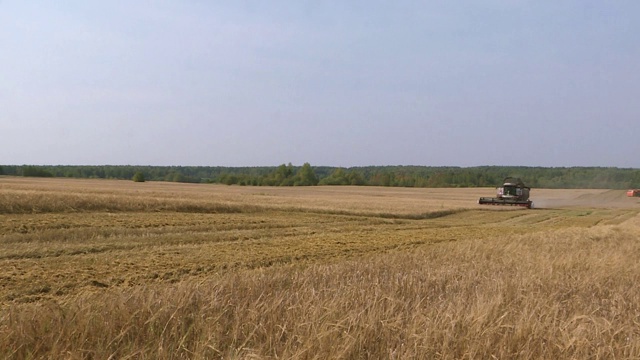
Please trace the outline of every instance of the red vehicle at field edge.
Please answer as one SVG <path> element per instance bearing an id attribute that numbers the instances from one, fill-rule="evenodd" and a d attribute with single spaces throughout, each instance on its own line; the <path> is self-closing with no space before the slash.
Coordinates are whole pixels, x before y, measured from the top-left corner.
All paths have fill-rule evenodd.
<path id="1" fill-rule="evenodd" d="M 627 196 L 630 197 L 640 197 L 640 189 L 632 189 L 627 191 Z"/>

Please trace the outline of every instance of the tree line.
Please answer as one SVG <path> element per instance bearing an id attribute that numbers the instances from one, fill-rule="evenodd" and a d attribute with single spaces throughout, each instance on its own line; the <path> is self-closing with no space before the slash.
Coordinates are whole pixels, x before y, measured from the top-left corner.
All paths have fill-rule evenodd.
<path id="1" fill-rule="evenodd" d="M 132 179 L 137 174 L 147 181 L 164 181 L 194 183 L 215 183 L 231 185 L 262 186 L 358 185 L 400 187 L 487 187 L 499 185 L 506 176 L 520 177 L 527 186 L 538 188 L 592 188 L 615 189 L 640 188 L 640 169 L 608 167 L 524 167 L 502 166 L 457 167 L 403 166 L 371 166 L 346 168 L 342 167 L 312 166 L 308 163 L 296 167 L 290 163 L 269 167 L 219 167 L 197 166 L 81 166 L 59 165 L 55 166 L 9 165 L 0 166 L 0 175 L 36 177 L 99 178 L 108 179 Z"/>

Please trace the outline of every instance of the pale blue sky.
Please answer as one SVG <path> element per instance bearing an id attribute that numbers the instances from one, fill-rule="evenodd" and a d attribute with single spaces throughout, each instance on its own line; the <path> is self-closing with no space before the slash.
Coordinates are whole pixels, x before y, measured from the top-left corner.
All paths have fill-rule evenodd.
<path id="1" fill-rule="evenodd" d="M 258 166 L 287 163 L 338 166 L 393 165 L 474 166 L 487 165 L 640 167 L 640 1 L 323 1 L 0 1 L 0 164 L 90 164 Z"/>

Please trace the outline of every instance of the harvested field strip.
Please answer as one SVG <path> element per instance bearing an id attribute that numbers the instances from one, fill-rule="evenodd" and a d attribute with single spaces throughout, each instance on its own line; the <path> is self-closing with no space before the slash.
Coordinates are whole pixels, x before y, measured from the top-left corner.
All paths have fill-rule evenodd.
<path id="1" fill-rule="evenodd" d="M 135 196 L 124 197 L 113 195 L 104 195 L 92 193 L 86 194 L 62 194 L 50 192 L 35 192 L 17 193 L 1 192 L 0 197 L 0 214 L 27 214 L 50 213 L 97 212 L 111 212 L 138 211 L 151 212 L 162 211 L 196 213 L 235 213 L 260 211 L 260 208 L 248 204 L 238 205 L 216 201 L 194 200 L 187 200 L 176 198 L 159 198 Z"/>
<path id="2" fill-rule="evenodd" d="M 633 211 L 610 211 L 610 216 L 604 217 L 600 223 L 606 225 L 616 225 L 621 224 L 631 219 L 632 219 L 640 214 L 640 209 Z"/>
<path id="3" fill-rule="evenodd" d="M 10 215 L 5 223 L 5 234 L 0 237 L 1 252 L 0 259 L 3 268 L 14 269 L 0 280 L 0 296 L 13 301 L 32 301 L 75 293 L 94 286 L 93 282 L 114 286 L 139 284 L 145 281 L 174 281 L 209 275 L 232 268 L 251 268 L 286 263 L 327 261 L 331 259 L 349 258 L 397 249 L 408 249 L 441 242 L 488 239 L 510 235 L 536 232 L 557 227 L 592 226 L 605 216 L 616 217 L 622 210 L 598 212 L 552 211 L 554 221 L 540 222 L 532 219 L 547 217 L 543 212 L 470 210 L 432 219 L 418 220 L 371 218 L 349 215 L 334 215 L 303 212 L 294 213 L 284 212 L 237 214 L 127 213 L 104 214 L 88 213 Z M 34 294 L 30 288 L 20 289 L 22 283 L 37 283 L 43 288 L 51 288 L 51 292 Z M 66 279 L 63 291 L 56 289 L 54 278 Z M 22 232 L 18 222 L 29 231 Z"/>
<path id="4" fill-rule="evenodd" d="M 529 212 L 520 217 L 508 217 L 502 222 L 505 224 L 513 224 L 519 226 L 533 226 L 538 225 L 546 227 L 559 227 L 561 228 L 569 226 L 594 226 L 601 223 L 608 224 L 618 224 L 635 216 L 638 212 L 637 210 L 619 209 L 571 209 L 569 210 L 537 210 Z"/>
<path id="5" fill-rule="evenodd" d="M 214 201 L 152 198 L 131 198 L 115 200 L 113 195 L 96 196 L 95 194 L 81 195 L 74 195 L 50 193 L 44 194 L 13 195 L 0 193 L 0 214 L 85 213 L 95 212 L 102 213 L 135 212 L 171 212 L 221 214 L 228 213 L 250 213 L 275 211 L 288 212 L 299 212 L 334 215 L 344 215 L 364 217 L 377 217 L 389 219 L 410 219 L 414 220 L 431 219 L 466 211 L 466 209 L 456 209 L 436 210 L 418 213 L 398 213 L 327 209 L 312 207 L 297 207 L 270 205 L 231 204 Z"/>

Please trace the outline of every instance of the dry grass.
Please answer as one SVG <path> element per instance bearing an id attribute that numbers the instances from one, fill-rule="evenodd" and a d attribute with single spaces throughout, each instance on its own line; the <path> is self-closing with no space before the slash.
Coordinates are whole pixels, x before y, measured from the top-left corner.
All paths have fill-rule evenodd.
<path id="1" fill-rule="evenodd" d="M 639 208 L 632 198 L 626 207 L 616 192 L 592 191 L 560 193 L 542 189 L 538 193 L 567 202 L 605 197 L 619 203 L 608 208 L 580 207 L 533 210 L 476 206 L 475 200 L 492 189 L 252 188 L 123 182 L 0 178 L 0 345 L 0 358 L 137 359 L 286 358 L 290 359 L 359 358 L 525 358 L 640 358 L 640 293 L 635 286 L 640 277 Z"/>

